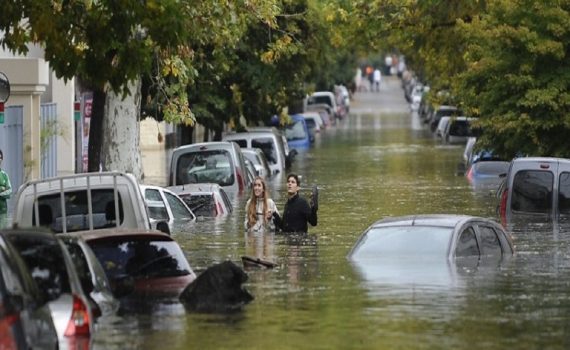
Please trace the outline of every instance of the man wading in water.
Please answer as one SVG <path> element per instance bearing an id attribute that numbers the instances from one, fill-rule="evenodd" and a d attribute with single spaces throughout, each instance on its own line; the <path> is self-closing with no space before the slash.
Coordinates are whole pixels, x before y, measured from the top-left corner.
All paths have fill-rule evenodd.
<path id="1" fill-rule="evenodd" d="M 298 175 L 294 174 L 289 174 L 287 177 L 287 185 L 288 199 L 284 207 L 283 217 L 280 217 L 278 213 L 273 213 L 274 222 L 277 228 L 284 232 L 291 232 L 308 233 L 308 222 L 313 226 L 317 225 L 318 198 L 316 188 L 314 188 L 310 206 L 307 200 L 299 195 L 300 185 L 300 181 Z"/>

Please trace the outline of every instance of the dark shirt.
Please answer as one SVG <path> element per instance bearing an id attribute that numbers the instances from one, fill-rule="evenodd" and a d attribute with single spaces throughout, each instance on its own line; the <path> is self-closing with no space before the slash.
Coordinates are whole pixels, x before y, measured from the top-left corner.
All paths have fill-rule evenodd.
<path id="1" fill-rule="evenodd" d="M 308 222 L 313 226 L 317 226 L 317 210 L 309 205 L 306 199 L 302 197 L 301 198 L 298 193 L 288 199 L 286 203 L 282 218 L 276 213 L 274 213 L 274 222 L 277 228 L 278 228 L 284 232 L 301 232 L 305 233 L 308 232 Z"/>

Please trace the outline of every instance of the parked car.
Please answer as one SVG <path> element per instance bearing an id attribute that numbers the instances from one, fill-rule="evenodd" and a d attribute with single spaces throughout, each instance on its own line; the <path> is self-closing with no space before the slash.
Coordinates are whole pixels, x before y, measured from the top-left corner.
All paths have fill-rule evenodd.
<path id="1" fill-rule="evenodd" d="M 306 105 L 304 109 L 304 113 L 316 112 L 320 115 L 323 122 L 325 128 L 328 128 L 336 124 L 336 121 L 332 109 L 329 105 L 325 104 L 313 104 L 309 105 Z"/>
<path id="2" fill-rule="evenodd" d="M 169 231 L 173 232 L 177 229 L 186 226 L 187 224 L 195 221 L 196 217 L 192 211 L 177 194 L 163 187 L 150 185 L 140 185 L 141 190 L 148 207 L 151 223 L 155 223 L 159 221 L 164 221 L 168 223 Z"/>
<path id="3" fill-rule="evenodd" d="M 14 246 L 24 261 L 44 298 L 48 303 L 61 348 L 65 348 L 72 344 L 89 344 L 89 340 L 94 328 L 95 317 L 101 313 L 97 305 L 84 290 L 71 257 L 62 241 L 55 235 L 47 230 L 27 229 L 7 230 L 1 232 Z"/>
<path id="4" fill-rule="evenodd" d="M 489 256 L 498 258 L 513 255 L 514 250 L 512 240 L 502 226 L 491 220 L 485 218 L 465 215 L 432 215 L 418 215 L 387 218 L 377 221 L 364 231 L 353 246 L 348 256 L 352 260 L 360 260 L 390 257 L 406 257 L 413 259 L 428 257 L 438 257 L 444 259 L 456 259 L 466 257 L 472 257 L 483 258 Z"/>
<path id="5" fill-rule="evenodd" d="M 132 229 L 112 229 L 108 230 L 88 231 L 71 233 L 71 235 L 78 236 L 88 244 L 103 267 L 108 279 L 114 287 L 123 284 L 125 280 L 130 280 L 132 284 L 132 293 L 127 297 L 132 298 L 177 297 L 184 288 L 196 278 L 196 276 L 177 242 L 170 236 L 162 232 Z"/>
<path id="6" fill-rule="evenodd" d="M 21 186 L 17 193 L 13 218 L 13 223 L 19 227 L 26 227 L 39 226 L 46 227 L 57 233 L 84 230 L 94 230 L 111 227 L 123 227 L 147 229 L 151 228 L 146 206 L 140 190 L 138 182 L 133 175 L 119 172 L 100 172 L 69 175 L 27 182 Z M 60 205 L 64 202 L 65 206 Z"/>
<path id="7" fill-rule="evenodd" d="M 280 131 L 273 127 L 251 127 L 247 132 L 229 133 L 223 136 L 223 140 L 235 142 L 242 148 L 258 148 L 262 150 L 265 155 L 271 169 L 273 175 L 282 172 L 289 167 L 292 160 L 292 155 L 289 155 L 289 150 L 287 141 Z"/>
<path id="8" fill-rule="evenodd" d="M 305 106 L 316 104 L 327 104 L 331 109 L 333 115 L 335 119 L 341 119 L 345 117 L 345 112 L 343 108 L 337 104 L 335 96 L 333 92 L 327 91 L 317 91 L 312 93 L 309 97 L 306 98 L 305 102 Z M 307 108 L 305 107 L 305 111 Z"/>
<path id="9" fill-rule="evenodd" d="M 169 186 L 196 183 L 217 183 L 227 191 L 229 195 L 233 197 L 238 194 L 242 194 L 249 188 L 250 184 L 247 177 L 245 161 L 238 143 L 226 141 L 219 142 L 209 142 L 186 145 L 174 149 L 171 160 Z"/>
<path id="10" fill-rule="evenodd" d="M 58 349 L 58 337 L 47 302 L 43 297 L 24 261 L 15 248 L 4 235 L 0 232 L 0 349 Z"/>
<path id="11" fill-rule="evenodd" d="M 58 237 L 65 245 L 74 265 L 83 289 L 97 305 L 93 312 L 95 317 L 112 315 L 119 309 L 119 303 L 104 270 L 99 261 L 87 243 L 78 237 L 67 234 L 59 234 Z M 119 292 L 116 296 L 120 296 Z"/>
<path id="12" fill-rule="evenodd" d="M 310 134 L 304 117 L 300 115 L 291 115 L 291 123 L 287 124 L 284 128 L 285 135 L 290 149 L 301 150 L 310 148 L 312 142 L 314 142 L 314 138 L 311 139 L 311 134 Z"/>
<path id="13" fill-rule="evenodd" d="M 430 120 L 428 120 L 430 127 L 431 132 L 435 132 L 440 120 L 443 116 L 459 116 L 463 115 L 462 111 L 458 109 L 458 108 L 454 106 L 442 105 L 437 108 L 431 116 Z"/>
<path id="14" fill-rule="evenodd" d="M 467 117 L 463 116 L 457 117 L 451 117 L 449 121 L 445 126 L 445 128 L 443 131 L 442 138 L 445 143 L 452 144 L 457 144 L 461 143 L 465 144 L 468 140 L 468 138 L 474 136 L 471 128 L 471 124 L 476 118 Z"/>
<path id="15" fill-rule="evenodd" d="M 251 161 L 256 171 L 256 175 L 265 178 L 269 178 L 271 175 L 271 171 L 265 155 L 261 149 L 257 148 L 242 148 L 242 151 L 245 157 Z"/>
<path id="16" fill-rule="evenodd" d="M 301 114 L 305 119 L 309 130 L 313 129 L 315 134 L 320 133 L 323 128 L 325 127 L 322 119 L 320 114 L 316 112 L 305 112 Z"/>
<path id="17" fill-rule="evenodd" d="M 502 158 L 497 156 L 491 151 L 482 150 L 471 156 L 471 161 L 468 169 L 466 175 L 469 180 L 472 180 L 488 178 L 500 179 L 507 172 L 511 162 L 506 161 Z"/>
<path id="18" fill-rule="evenodd" d="M 190 184 L 173 188 L 173 191 L 177 192 L 179 196 L 192 210 L 197 217 L 217 217 L 229 215 L 233 212 L 233 205 L 223 188 L 216 184 L 208 184 Z"/>
<path id="19" fill-rule="evenodd" d="M 443 140 L 443 136 L 447 127 L 448 123 L 449 124 L 451 117 L 447 116 L 442 116 L 444 117 L 441 117 L 435 131 L 435 136 L 440 139 Z"/>
<path id="20" fill-rule="evenodd" d="M 348 114 L 350 110 L 350 95 L 348 90 L 345 85 L 340 84 L 342 85 L 335 85 L 335 93 L 337 97 L 337 101 L 340 100 L 340 101 L 341 102 L 336 104 L 341 104 L 344 108 L 346 112 L 346 114 Z"/>
<path id="21" fill-rule="evenodd" d="M 519 220 L 525 221 L 530 218 L 535 222 L 557 220 L 570 217 L 570 160 L 561 158 L 539 157 L 524 157 L 514 159 L 511 163 L 497 194 L 500 199 L 498 210 L 503 224 L 511 227 L 513 223 Z"/>

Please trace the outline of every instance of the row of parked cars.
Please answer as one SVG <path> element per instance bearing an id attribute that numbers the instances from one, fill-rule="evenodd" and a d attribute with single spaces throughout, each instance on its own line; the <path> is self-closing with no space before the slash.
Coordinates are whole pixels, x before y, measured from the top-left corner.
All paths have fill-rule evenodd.
<path id="1" fill-rule="evenodd" d="M 146 197 L 158 201 L 157 194 L 170 202 L 178 197 L 169 197 L 168 192 L 148 194 L 157 188 L 140 185 L 132 175 L 114 172 L 71 175 L 26 183 L 20 188 L 16 197 L 13 229 L 0 231 L 0 343 L 3 348 L 36 348 L 47 349 L 88 348 L 98 317 L 114 314 L 118 309 L 129 310 L 133 300 L 137 300 L 135 311 L 140 311 L 141 300 L 153 303 L 160 298 L 175 299 L 196 277 L 182 249 L 169 234 L 169 224 L 166 220 L 153 222 Z M 186 206 L 182 200 L 169 207 L 174 209 Z"/>
<path id="2" fill-rule="evenodd" d="M 109 172 L 78 174 L 28 182 L 21 186 L 16 196 L 12 229 L 0 231 L 0 348 L 39 348 L 44 349 L 87 348 L 99 317 L 112 314 L 121 308 L 128 310 L 133 300 L 148 300 L 152 303 L 158 298 L 176 298 L 196 277 L 182 249 L 169 234 L 180 225 L 190 225 L 199 218 L 231 214 L 234 197 L 248 191 L 255 176 L 270 177 L 289 168 L 296 152 L 310 146 L 299 142 L 299 124 L 307 135 L 312 121 L 317 133 L 327 127 L 321 115 L 337 120 L 338 109 L 327 107 L 317 107 L 305 114 L 293 116 L 291 125 L 282 129 L 271 127 L 254 127 L 244 132 L 227 134 L 222 141 L 188 145 L 177 148 L 172 154 L 168 187 L 139 184 L 132 175 L 118 172 Z"/>

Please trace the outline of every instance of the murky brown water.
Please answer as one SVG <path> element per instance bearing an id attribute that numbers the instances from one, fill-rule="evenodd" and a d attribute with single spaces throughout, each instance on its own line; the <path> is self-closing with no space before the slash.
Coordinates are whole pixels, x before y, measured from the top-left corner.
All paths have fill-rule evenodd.
<path id="1" fill-rule="evenodd" d="M 538 229 L 514 233 L 518 255 L 504 263 L 485 266 L 461 266 L 445 263 L 423 266 L 422 270 L 402 264 L 369 267 L 355 266 L 346 260 L 346 255 L 359 234 L 374 221 L 383 217 L 419 213 L 461 213 L 495 217 L 495 199 L 492 195 L 493 186 L 477 188 L 455 173 L 463 151 L 462 147 L 440 145 L 407 110 L 398 82 L 394 81 L 379 94 L 363 94 L 356 97 L 350 118 L 337 127 L 321 134 L 314 148 L 298 156 L 292 170 L 303 175 L 304 185 L 319 184 L 320 190 L 319 223 L 306 238 L 277 235 L 249 235 L 243 231 L 243 197 L 233 216 L 221 221 L 198 222 L 187 232 L 177 232 L 175 237 L 183 247 L 192 266 L 199 272 L 212 264 L 228 259 L 240 264 L 241 255 L 254 255 L 273 260 L 280 265 L 275 269 L 249 271 L 248 289 L 256 298 L 241 313 L 229 316 L 189 314 L 178 304 L 158 305 L 152 315 L 129 315 L 101 320 L 94 348 L 107 349 L 409 349 L 471 348 L 502 349 L 506 347 L 564 349 L 570 348 L 570 241 L 564 233 Z M 273 197 L 282 211 L 285 198 L 284 178 L 272 180 Z"/>

